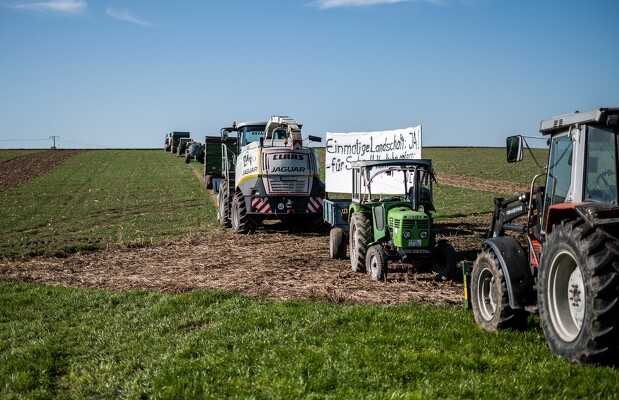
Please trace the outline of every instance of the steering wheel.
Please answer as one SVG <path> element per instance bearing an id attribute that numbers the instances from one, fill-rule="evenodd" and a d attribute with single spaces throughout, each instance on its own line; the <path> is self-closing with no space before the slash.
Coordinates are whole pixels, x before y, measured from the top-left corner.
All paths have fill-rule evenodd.
<path id="1" fill-rule="evenodd" d="M 596 179 L 596 183 L 598 188 L 601 190 L 610 190 L 612 185 L 608 182 L 607 177 L 611 177 L 617 175 L 611 170 L 606 170 L 598 175 Z"/>
<path id="2" fill-rule="evenodd" d="M 398 196 L 393 196 L 395 197 L 384 198 L 379 201 L 381 202 L 385 202 L 398 201 L 402 199 Z"/>

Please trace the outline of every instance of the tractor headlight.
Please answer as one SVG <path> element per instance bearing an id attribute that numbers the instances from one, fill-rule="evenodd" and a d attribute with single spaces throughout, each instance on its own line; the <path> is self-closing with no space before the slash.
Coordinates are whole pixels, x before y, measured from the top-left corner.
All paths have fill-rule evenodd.
<path id="1" fill-rule="evenodd" d="M 411 237 L 411 233 L 409 231 L 405 231 L 403 232 L 403 236 L 405 239 L 409 239 Z"/>
<path id="2" fill-rule="evenodd" d="M 421 231 L 419 235 L 421 239 L 423 239 L 427 238 L 428 234 L 426 231 Z"/>

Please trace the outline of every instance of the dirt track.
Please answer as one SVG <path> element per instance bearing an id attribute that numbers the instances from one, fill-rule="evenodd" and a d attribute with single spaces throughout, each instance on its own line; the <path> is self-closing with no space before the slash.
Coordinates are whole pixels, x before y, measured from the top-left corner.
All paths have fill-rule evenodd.
<path id="1" fill-rule="evenodd" d="M 407 303 L 460 303 L 462 299 L 462 284 L 458 282 L 435 281 L 433 273 L 419 266 L 391 263 L 386 282 L 371 282 L 365 274 L 351 272 L 349 260 L 331 260 L 328 255 L 328 235 L 291 233 L 274 224 L 251 235 L 236 235 L 229 230 L 219 229 L 213 232 L 210 237 L 144 247 L 111 247 L 96 253 L 71 255 L 65 258 L 41 257 L 23 260 L 0 260 L 0 278 L 29 282 L 76 287 L 98 288 L 112 290 L 155 290 L 176 293 L 199 289 L 212 289 L 232 291 L 279 300 L 318 298 L 340 303 L 400 304 Z M 440 235 L 449 239 L 456 249 L 459 260 L 472 260 L 480 247 L 489 221 L 489 215 L 441 221 Z M 50 170 L 57 164 L 50 161 L 47 165 Z"/>

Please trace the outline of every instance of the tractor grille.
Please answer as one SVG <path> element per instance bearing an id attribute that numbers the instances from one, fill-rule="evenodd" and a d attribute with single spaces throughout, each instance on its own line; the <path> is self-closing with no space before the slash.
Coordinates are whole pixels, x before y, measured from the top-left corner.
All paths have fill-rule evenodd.
<path id="1" fill-rule="evenodd" d="M 429 229 L 429 219 L 404 219 L 402 223 L 399 219 L 394 220 L 393 218 L 389 218 L 389 224 L 392 228 L 397 229 L 401 228 L 406 229 L 412 230 L 416 229 L 425 230 Z"/>
<path id="2" fill-rule="evenodd" d="M 293 193 L 298 194 L 309 194 L 310 188 L 310 181 L 308 178 L 300 177 L 296 180 L 292 181 L 293 180 L 287 181 L 281 180 L 279 176 L 269 177 L 267 180 L 268 185 L 267 187 L 268 193 L 272 194 L 275 193 L 285 193 L 289 194 Z"/>

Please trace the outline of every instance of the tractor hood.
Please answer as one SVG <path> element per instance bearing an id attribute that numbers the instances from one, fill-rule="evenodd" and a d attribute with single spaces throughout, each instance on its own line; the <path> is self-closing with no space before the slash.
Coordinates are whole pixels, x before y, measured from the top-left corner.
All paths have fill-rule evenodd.
<path id="1" fill-rule="evenodd" d="M 428 248 L 430 243 L 430 227 L 431 223 L 430 218 L 424 211 L 415 211 L 408 207 L 404 206 L 395 206 L 387 211 L 387 217 L 388 225 L 391 230 L 393 242 L 396 247 L 411 248 L 409 247 L 424 248 Z"/>

